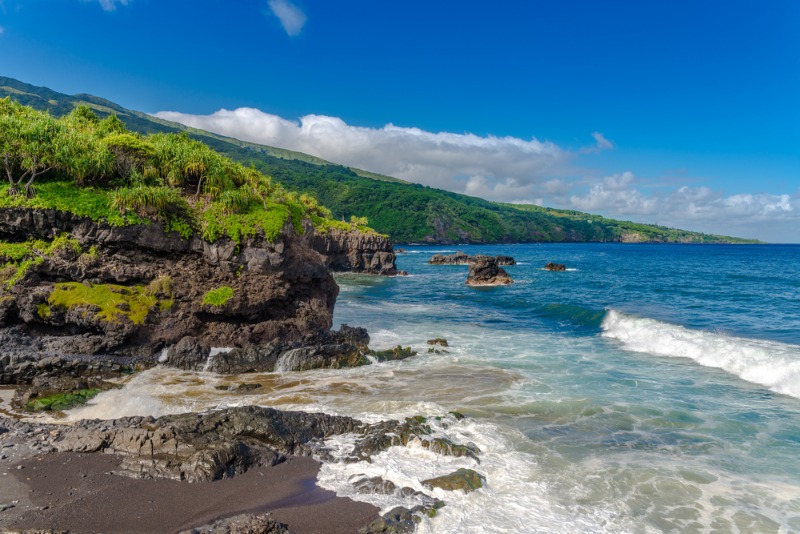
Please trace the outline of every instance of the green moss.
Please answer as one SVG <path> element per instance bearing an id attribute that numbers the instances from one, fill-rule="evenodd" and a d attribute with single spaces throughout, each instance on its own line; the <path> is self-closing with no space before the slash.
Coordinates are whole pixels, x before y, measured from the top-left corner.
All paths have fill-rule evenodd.
<path id="1" fill-rule="evenodd" d="M 12 287 L 18 282 L 23 279 L 28 270 L 32 267 L 40 264 L 44 261 L 44 257 L 37 257 L 32 259 L 26 260 L 16 264 L 16 268 L 13 273 L 5 282 L 6 289 L 10 289 Z"/>
<path id="2" fill-rule="evenodd" d="M 159 300 L 153 291 L 146 286 L 125 286 L 110 284 L 84 284 L 76 282 L 58 283 L 47 301 L 51 306 L 67 309 L 95 307 L 99 309 L 96 316 L 102 320 L 118 324 L 125 317 L 134 324 L 143 324 L 151 310 L 158 305 L 160 309 L 164 309 L 162 303 L 171 299 Z"/>
<path id="3" fill-rule="evenodd" d="M 236 243 L 241 244 L 244 238 L 256 236 L 260 229 L 268 242 L 275 242 L 280 235 L 284 225 L 290 216 L 289 208 L 284 204 L 273 203 L 267 204 L 266 208 L 262 205 L 253 202 L 246 213 L 226 214 L 222 205 L 214 203 L 203 213 L 201 221 L 202 231 L 202 236 L 206 241 L 213 242 L 221 237 L 226 236 Z"/>
<path id="4" fill-rule="evenodd" d="M 37 315 L 43 319 L 47 319 L 51 314 L 51 309 L 49 305 L 45 303 L 39 303 L 37 306 Z"/>
<path id="5" fill-rule="evenodd" d="M 62 393 L 40 398 L 35 398 L 27 402 L 25 406 L 25 410 L 30 411 L 63 411 L 85 403 L 90 399 L 100 393 L 102 389 L 96 388 L 79 390 L 67 393 Z"/>
<path id="6" fill-rule="evenodd" d="M 202 304 L 218 307 L 224 306 L 234 295 L 234 289 L 228 286 L 222 286 L 217 288 L 208 291 L 203 297 Z"/>

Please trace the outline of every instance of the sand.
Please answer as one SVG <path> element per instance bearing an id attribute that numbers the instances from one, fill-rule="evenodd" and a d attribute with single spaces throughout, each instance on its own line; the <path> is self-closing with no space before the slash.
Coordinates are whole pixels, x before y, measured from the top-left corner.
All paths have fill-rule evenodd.
<path id="1" fill-rule="evenodd" d="M 78 533 L 161 533 L 176 532 L 207 524 L 217 519 L 244 513 L 271 512 L 274 519 L 287 524 L 295 534 L 326 534 L 353 533 L 377 517 L 378 509 L 371 505 L 337 497 L 333 492 L 321 489 L 315 483 L 320 464 L 311 458 L 292 457 L 274 467 L 254 468 L 239 476 L 209 483 L 191 483 L 169 480 L 140 480 L 114 474 L 120 458 L 109 454 L 51 453 L 27 458 L 13 465 L 4 464 L 0 479 L 0 505 L 19 500 L 15 506 L 0 513 L 0 530 L 33 528 L 67 530 Z"/>

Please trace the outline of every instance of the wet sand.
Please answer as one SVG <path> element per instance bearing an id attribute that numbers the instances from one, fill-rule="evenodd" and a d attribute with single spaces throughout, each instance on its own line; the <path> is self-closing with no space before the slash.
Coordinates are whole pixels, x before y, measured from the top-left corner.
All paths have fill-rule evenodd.
<path id="1" fill-rule="evenodd" d="M 296 534 L 336 534 L 353 533 L 377 517 L 378 509 L 371 505 L 337 497 L 333 492 L 319 488 L 315 483 L 320 464 L 311 458 L 289 457 L 285 462 L 269 468 L 254 468 L 239 476 L 209 483 L 189 483 L 171 480 L 140 480 L 113 474 L 119 463 L 119 457 L 105 454 L 51 453 L 27 458 L 15 465 L 5 466 L 0 478 L 4 503 L 20 500 L 15 506 L 0 513 L 0 531 L 11 529 L 56 529 L 79 533 L 157 533 L 178 532 L 239 514 L 271 512 L 271 517 L 287 525 Z"/>

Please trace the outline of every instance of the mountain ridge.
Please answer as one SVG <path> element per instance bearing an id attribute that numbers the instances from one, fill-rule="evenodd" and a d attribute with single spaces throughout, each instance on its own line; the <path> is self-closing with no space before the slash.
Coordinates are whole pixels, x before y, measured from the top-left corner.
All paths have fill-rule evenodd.
<path id="1" fill-rule="evenodd" d="M 338 217 L 367 216 L 372 227 L 401 243 L 413 242 L 446 244 L 465 243 L 557 242 L 700 243 L 760 243 L 758 240 L 724 236 L 606 218 L 598 215 L 526 204 L 506 204 L 403 181 L 396 178 L 338 164 L 300 152 L 244 141 L 189 127 L 123 107 L 107 99 L 83 93 L 68 95 L 6 77 L 0 77 L 0 97 L 9 96 L 23 104 L 61 116 L 81 104 L 89 106 L 101 116 L 114 113 L 132 130 L 142 133 L 169 132 L 184 132 L 234 160 L 252 166 L 276 179 L 288 189 L 313 194 Z"/>

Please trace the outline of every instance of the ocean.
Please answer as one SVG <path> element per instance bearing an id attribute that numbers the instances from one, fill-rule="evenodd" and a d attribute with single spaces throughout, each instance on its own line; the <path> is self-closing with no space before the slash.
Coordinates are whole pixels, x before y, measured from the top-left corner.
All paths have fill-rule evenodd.
<path id="1" fill-rule="evenodd" d="M 429 247 L 409 245 L 396 263 L 411 275 L 391 278 L 357 275 L 337 275 L 341 290 L 334 316 L 336 325 L 366 326 L 376 349 L 410 345 L 420 353 L 415 358 L 354 369 L 244 375 L 231 377 L 158 368 L 137 374 L 124 389 L 102 393 L 87 406 L 71 412 L 70 418 L 165 414 L 247 404 L 349 415 L 368 421 L 417 415 L 445 417 L 431 420 L 434 430 L 460 443 L 472 442 L 481 450 L 480 461 L 440 456 L 420 447 L 394 447 L 366 462 L 324 464 L 318 483 L 345 496 L 374 503 L 386 511 L 397 505 L 414 506 L 413 498 L 357 494 L 347 482 L 357 475 L 377 476 L 436 495 L 448 503 L 434 518 L 422 520 L 421 533 L 670 532 L 800 532 L 800 245 L 692 245 L 537 244 L 526 245 Z M 432 254 L 456 252 L 512 255 L 519 264 L 505 268 L 516 282 L 507 287 L 473 288 L 465 286 L 467 267 L 427 265 Z M 460 467 L 472 468 L 487 477 L 486 488 L 467 494 L 425 489 L 419 481 L 448 473 Z M 247 394 L 216 390 L 215 385 L 257 381 L 265 387 Z M 446 338 L 449 346 L 438 354 L 429 352 L 431 338 Z M 348 435 L 327 441 L 334 453 L 347 447 Z M 544 271 L 548 261 L 567 264 L 566 272 Z M 446 415 L 454 410 L 468 416 L 461 421 Z"/>

